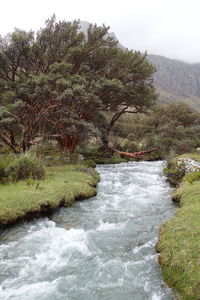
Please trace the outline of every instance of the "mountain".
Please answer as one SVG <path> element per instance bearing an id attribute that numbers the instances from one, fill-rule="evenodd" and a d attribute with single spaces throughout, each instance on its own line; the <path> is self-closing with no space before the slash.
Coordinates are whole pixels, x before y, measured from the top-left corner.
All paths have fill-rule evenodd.
<path id="1" fill-rule="evenodd" d="M 162 56 L 156 55 L 149 55 L 148 58 L 151 63 L 155 66 L 157 71 L 154 75 L 154 84 L 156 88 L 160 95 L 159 100 L 160 102 L 167 103 L 173 101 L 181 101 L 186 103 L 196 109 L 200 110 L 200 63 L 193 64 L 187 63 L 182 61 L 170 59 Z"/>
<path id="2" fill-rule="evenodd" d="M 80 31 L 84 32 L 86 35 L 87 31 L 88 27 L 89 27 L 90 23 L 86 21 L 81 21 L 81 20 L 79 21 L 80 27 Z M 126 49 L 123 45 L 119 43 L 119 41 L 114 32 L 110 32 L 109 35 L 111 37 L 116 41 L 118 42 L 119 49 L 120 48 L 124 50 L 126 50 Z"/>
<path id="3" fill-rule="evenodd" d="M 167 103 L 177 101 L 183 102 L 200 111 L 200 63 L 192 64 L 177 60 L 167 58 L 163 56 L 151 54 L 147 56 L 149 60 L 156 68 L 156 71 L 154 75 L 154 84 L 159 94 L 159 102 L 163 103 Z M 86 21 L 80 21 L 80 30 L 86 33 L 90 23 Z M 120 44 L 114 32 L 108 34 L 112 37 L 117 41 L 118 41 L 118 45 L 121 49 L 126 50 L 124 46 Z"/>

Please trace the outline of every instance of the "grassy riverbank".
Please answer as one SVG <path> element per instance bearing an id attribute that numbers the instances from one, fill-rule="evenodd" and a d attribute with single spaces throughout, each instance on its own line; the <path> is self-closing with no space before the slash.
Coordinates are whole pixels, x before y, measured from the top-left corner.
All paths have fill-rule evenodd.
<path id="1" fill-rule="evenodd" d="M 0 226 L 3 227 L 6 225 L 15 223 L 17 221 L 47 213 L 52 212 L 61 206 L 69 206 L 77 199 L 83 199 L 91 197 L 97 193 L 95 187 L 99 179 L 99 175 L 95 170 L 87 166 L 87 163 L 81 163 L 68 164 L 57 166 L 46 167 L 47 176 L 45 180 L 28 180 L 7 184 L 0 184 Z"/>
<path id="2" fill-rule="evenodd" d="M 200 299 L 200 253 L 199 249 L 200 241 L 200 181 L 198 180 L 191 183 L 188 182 L 188 176 L 186 175 L 182 180 L 180 187 L 176 191 L 174 195 L 175 199 L 180 199 L 180 207 L 175 214 L 174 217 L 162 226 L 160 232 L 159 241 L 157 245 L 157 249 L 160 253 L 159 261 L 162 268 L 164 278 L 167 284 L 174 289 L 178 296 L 178 299 L 187 300 Z M 200 155 L 194 154 L 196 155 L 184 155 L 185 158 L 191 158 L 200 161 Z"/>

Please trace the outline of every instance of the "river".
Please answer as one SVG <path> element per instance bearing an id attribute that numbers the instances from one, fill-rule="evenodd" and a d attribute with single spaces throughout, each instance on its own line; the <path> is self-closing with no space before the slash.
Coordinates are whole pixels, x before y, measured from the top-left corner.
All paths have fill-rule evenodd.
<path id="1" fill-rule="evenodd" d="M 173 214 L 175 209 L 171 201 L 171 190 L 162 174 L 163 168 L 163 161 L 156 162 L 134 162 L 115 165 L 98 165 L 97 170 L 101 175 L 97 196 L 87 200 L 76 202 L 72 207 L 62 208 L 50 218 L 41 219 L 26 223 L 4 231 L 0 241 L 0 300 L 113 300 L 170 300 L 174 298 L 171 291 L 162 280 L 160 268 L 157 262 L 158 254 L 154 251 L 160 225 Z"/>

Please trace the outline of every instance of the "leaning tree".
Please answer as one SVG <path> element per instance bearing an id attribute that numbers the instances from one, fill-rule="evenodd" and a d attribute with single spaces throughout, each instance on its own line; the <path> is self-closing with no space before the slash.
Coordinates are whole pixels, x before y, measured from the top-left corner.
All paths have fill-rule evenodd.
<path id="1" fill-rule="evenodd" d="M 54 138 L 63 150 L 75 151 L 77 144 L 92 135 L 101 134 L 105 149 L 108 148 L 108 137 L 113 126 L 122 114 L 143 112 L 146 108 L 150 106 L 155 98 L 155 93 L 152 84 L 152 75 L 155 69 L 148 61 L 146 55 L 139 52 L 125 51 L 118 48 L 117 42 L 107 34 L 110 27 L 90 25 L 86 34 L 80 32 L 78 22 L 57 22 L 54 16 L 46 21 L 46 25 L 36 33 L 17 30 L 0 40 L 0 140 L 16 153 L 29 149 L 37 137 Z M 105 117 L 108 111 L 111 119 Z"/>
<path id="2" fill-rule="evenodd" d="M 114 81 L 117 89 L 114 89 L 105 83 L 105 87 L 103 84 L 100 97 L 103 104 L 103 110 L 110 113 L 102 127 L 102 133 L 103 149 L 109 149 L 108 145 L 109 135 L 113 127 L 117 121 L 122 115 L 127 113 L 132 114 L 142 113 L 154 104 L 157 96 L 154 89 L 152 75 L 155 70 L 154 66 L 150 64 L 147 58 L 147 54 L 141 54 L 140 52 L 126 51 L 119 49 L 117 54 L 114 59 L 112 66 L 107 74 L 108 81 L 110 82 Z"/>

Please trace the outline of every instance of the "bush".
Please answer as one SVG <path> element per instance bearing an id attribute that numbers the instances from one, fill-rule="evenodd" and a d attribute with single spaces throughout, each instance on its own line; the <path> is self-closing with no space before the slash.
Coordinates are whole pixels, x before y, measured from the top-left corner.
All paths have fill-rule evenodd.
<path id="1" fill-rule="evenodd" d="M 14 160 L 14 156 L 10 155 L 11 156 L 2 156 L 2 157 L 0 161 L 0 183 L 5 183 L 9 181 L 10 180 L 9 167 L 10 163 Z"/>
<path id="2" fill-rule="evenodd" d="M 185 174 L 185 165 L 183 164 L 177 164 L 179 163 L 175 160 L 169 159 L 167 162 L 167 168 L 164 169 L 164 173 L 167 177 L 167 181 L 174 187 L 178 186 L 182 180 Z"/>
<path id="3" fill-rule="evenodd" d="M 178 154 L 194 151 L 200 144 L 200 115 L 184 104 L 178 103 L 171 103 L 169 104 L 162 104 L 154 106 L 151 111 L 150 109 L 146 115 L 140 114 L 131 117 L 127 115 L 123 117 L 119 120 L 115 131 L 118 137 L 122 137 L 130 140 L 126 144 L 119 143 L 123 146 L 124 144 L 125 148 L 115 147 L 119 150 L 130 152 L 135 152 L 153 148 L 157 148 L 160 154 L 163 158 L 167 156 L 170 150 L 174 151 Z"/>
<path id="4" fill-rule="evenodd" d="M 45 170 L 43 165 L 41 161 L 34 155 L 28 153 L 22 155 L 9 165 L 8 170 L 8 174 L 11 176 L 13 181 L 15 181 L 24 180 L 28 178 L 37 179 L 44 179 L 45 175 Z"/>
<path id="5" fill-rule="evenodd" d="M 1 160 L 0 163 L 0 182 L 3 182 L 3 184 L 6 180 L 8 176 L 7 171 L 7 164 L 5 160 Z"/>
<path id="6" fill-rule="evenodd" d="M 187 181 L 192 184 L 194 181 L 199 181 L 200 179 L 200 171 L 196 171 L 198 172 L 194 172 L 187 175 L 186 178 Z"/>
<path id="7" fill-rule="evenodd" d="M 140 151 L 139 147 L 137 143 L 133 142 L 127 140 L 124 145 L 124 147 L 123 147 L 125 152 L 131 152 L 131 153 Z"/>

